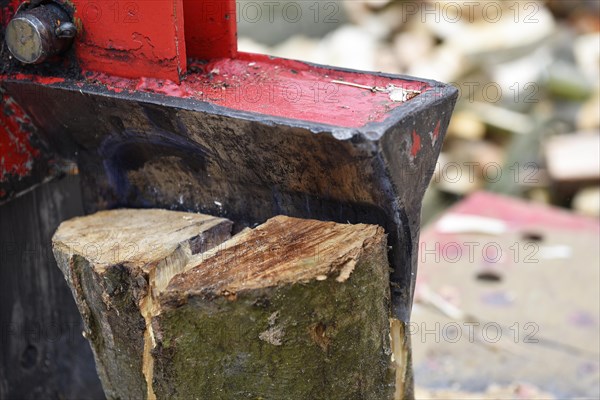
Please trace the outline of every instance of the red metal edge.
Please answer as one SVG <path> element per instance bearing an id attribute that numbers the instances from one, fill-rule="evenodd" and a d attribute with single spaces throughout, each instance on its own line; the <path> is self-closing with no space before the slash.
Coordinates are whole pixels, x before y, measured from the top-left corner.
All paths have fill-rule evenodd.
<path id="1" fill-rule="evenodd" d="M 24 110 L 0 85 L 0 205 L 27 191 L 52 175 L 50 164 L 51 155 L 45 145 L 37 134 L 37 130 L 31 119 Z M 21 0 L 8 0 L 0 3 L 0 26 L 6 26 L 21 4 Z M 40 83 L 50 84 L 65 80 L 61 78 L 47 77 L 40 77 Z M 0 76 L 0 84 L 5 77 Z M 27 80 L 33 80 L 29 76 Z M 4 37 L 0 37 L 3 42 Z"/>
<path id="2" fill-rule="evenodd" d="M 9 96 L 0 92 L 0 97 L 2 100 L 2 106 L 0 110 L 0 182 L 4 182 L 13 177 L 19 178 L 27 176 L 33 170 L 34 159 L 40 155 L 40 151 L 31 144 L 31 133 L 32 122 L 21 107 Z"/>
<path id="3" fill-rule="evenodd" d="M 83 70 L 94 71 L 129 78 L 149 77 L 179 82 L 181 74 L 185 73 L 187 66 L 185 45 L 183 0 L 154 0 L 121 2 L 115 1 L 73 0 L 69 3 L 74 9 L 74 20 L 78 28 L 79 33 L 74 45 L 77 58 Z"/>
<path id="4" fill-rule="evenodd" d="M 384 87 L 390 85 L 424 92 L 435 89 L 426 82 L 386 76 L 374 73 L 341 70 L 324 66 L 317 66 L 299 61 L 276 58 L 259 54 L 239 53 L 237 58 L 214 59 L 206 63 L 192 64 L 195 72 L 189 74 L 178 84 L 169 84 L 159 80 L 145 78 L 130 80 L 99 74 L 89 76 L 90 80 L 104 85 L 108 90 L 120 93 L 144 92 L 202 101 L 235 110 L 347 128 L 360 128 L 372 122 L 382 122 L 388 117 L 390 112 L 413 100 L 402 102 L 393 101 L 388 93 L 374 91 L 333 83 L 338 80 L 371 86 Z"/>
<path id="5" fill-rule="evenodd" d="M 187 56 L 191 58 L 205 60 L 217 58 L 236 58 L 237 52 L 236 0 L 184 0 L 185 36 Z"/>
<path id="6" fill-rule="evenodd" d="M 0 7 L 0 22 L 2 26 L 6 26 L 18 8 L 21 3 L 21 0 L 6 0 Z"/>
<path id="7" fill-rule="evenodd" d="M 248 53 L 239 53 L 237 58 L 224 58 L 193 64 L 194 72 L 186 75 L 179 84 L 161 79 L 147 78 L 126 78 L 100 73 L 87 73 L 85 79 L 75 84 L 80 87 L 99 84 L 112 93 L 153 93 L 167 96 L 200 101 L 235 110 L 347 128 L 361 128 L 370 123 L 385 121 L 393 110 L 420 99 L 418 98 L 404 102 L 393 101 L 388 94 L 334 83 L 334 81 L 345 81 L 369 86 L 386 87 L 390 85 L 423 92 L 439 90 L 429 82 L 366 72 L 340 70 L 332 67 L 312 65 L 304 62 Z M 45 85 L 60 84 L 64 79 L 17 74 L 0 76 L 0 80 L 9 79 L 38 82 Z M 414 154 L 420 150 L 420 142 L 412 145 Z"/>
<path id="8" fill-rule="evenodd" d="M 0 87 L 0 98 L 1 102 L 0 111 L 0 204 L 29 189 L 50 176 L 49 161 L 49 155 L 44 148 L 40 147 L 39 139 L 35 133 L 36 129 L 31 119 L 12 97 L 3 92 Z"/>
<path id="9" fill-rule="evenodd" d="M 509 229 L 517 231 L 536 231 L 540 229 L 558 229 L 562 231 L 593 231 L 600 234 L 600 224 L 599 219 L 576 214 L 568 210 L 548 205 L 483 191 L 472 194 L 451 208 L 448 213 L 467 215 L 473 215 L 500 220 L 506 222 Z"/>

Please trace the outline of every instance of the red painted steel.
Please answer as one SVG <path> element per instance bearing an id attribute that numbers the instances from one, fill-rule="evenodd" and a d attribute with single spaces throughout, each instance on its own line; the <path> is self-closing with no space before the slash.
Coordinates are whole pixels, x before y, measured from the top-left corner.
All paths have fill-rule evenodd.
<path id="1" fill-rule="evenodd" d="M 156 93 L 174 97 L 194 99 L 237 110 L 349 128 L 360 128 L 371 122 L 383 122 L 387 117 L 389 112 L 401 106 L 406 102 L 391 101 L 389 94 L 333 83 L 334 80 L 350 82 L 364 85 L 383 87 L 390 85 L 423 92 L 433 89 L 424 82 L 385 77 L 368 73 L 344 71 L 311 65 L 303 62 L 249 53 L 239 53 L 237 59 L 226 58 L 192 64 L 195 73 L 188 73 L 179 84 L 160 79 L 148 78 L 129 79 L 102 73 L 90 73 L 87 77 L 87 83 L 99 83 L 114 93 L 131 92 Z M 33 76 L 18 74 L 9 77 L 13 79 L 27 80 L 49 85 L 62 82 L 63 78 Z M 413 142 L 411 153 L 415 156 L 421 148 L 419 135 Z M 439 126 L 430 134 L 435 137 L 439 134 Z M 0 81 L 10 76 L 0 76 Z M 418 96 L 409 101 L 418 101 Z"/>
<path id="2" fill-rule="evenodd" d="M 74 20 L 80 32 L 74 43 L 78 61 L 84 70 L 95 71 L 130 78 L 149 77 L 179 82 L 181 74 L 186 72 L 187 64 L 185 45 L 183 0 L 140 0 L 136 1 L 86 0 L 72 0 L 71 4 L 75 7 Z"/>
<path id="3" fill-rule="evenodd" d="M 0 9 L 0 23 L 4 26 L 6 26 L 12 17 L 15 13 L 22 1 L 18 0 L 9 0 L 4 8 Z"/>
<path id="4" fill-rule="evenodd" d="M 31 140 L 32 128 L 32 122 L 19 105 L 8 95 L 0 93 L 0 97 L 2 101 L 0 111 L 0 182 L 5 182 L 12 178 L 21 178 L 27 176 L 31 173 L 36 157 L 40 156 L 40 151 L 32 145 Z M 4 196 L 0 193 L 0 198 Z"/>
<path id="5" fill-rule="evenodd" d="M 411 153 L 410 153 L 413 158 L 417 156 L 422 147 L 421 144 L 421 138 L 419 134 L 418 134 L 416 130 L 414 130 L 412 134 L 412 142 Z"/>
<path id="6" fill-rule="evenodd" d="M 77 59 L 84 70 L 99 72 L 129 78 L 137 78 L 144 77 L 169 80 L 179 82 L 181 76 L 187 72 L 187 57 L 203 60 L 226 57 L 234 57 L 237 53 L 237 35 L 235 0 L 153 0 L 123 1 L 71 0 L 75 10 L 74 18 L 80 33 L 75 42 Z"/>
<path id="7" fill-rule="evenodd" d="M 184 0 L 185 35 L 187 58 L 206 60 L 217 58 L 231 58 L 237 56 L 236 0 Z"/>
<path id="8" fill-rule="evenodd" d="M 337 84 L 332 80 L 341 80 L 371 86 L 385 87 L 391 84 L 411 90 L 425 91 L 431 89 L 426 83 L 379 76 L 365 73 L 339 71 L 325 67 L 318 67 L 302 62 L 240 52 L 236 59 L 220 59 L 192 65 L 197 72 L 186 76 L 179 85 L 154 79 L 123 79 L 98 73 L 90 78 L 115 92 L 149 92 L 204 101 L 232 109 L 350 128 L 360 128 L 371 122 L 380 122 L 386 119 L 389 112 L 406 103 L 391 101 L 389 94 Z M 418 97 L 409 101 L 418 101 Z"/>
<path id="9" fill-rule="evenodd" d="M 424 91 L 430 88 L 422 82 L 383 77 L 366 73 L 336 71 L 325 67 L 318 67 L 297 61 L 278 59 L 262 55 L 237 53 L 236 33 L 235 0 L 155 0 L 121 1 L 74 0 L 64 3 L 74 7 L 74 20 L 80 31 L 75 43 L 76 56 L 88 79 L 104 84 L 115 92 L 136 91 L 159 93 L 177 97 L 201 100 L 232 109 L 351 128 L 363 127 L 370 122 L 381 122 L 387 117 L 387 113 L 403 104 L 391 100 L 389 94 L 333 83 L 337 80 L 372 86 L 386 87 L 390 84 L 407 89 Z M 44 84 L 59 83 L 61 78 L 17 75 L 11 78 L 35 81 Z M 193 64 L 193 73 L 185 74 L 188 57 L 210 61 Z M 418 152 L 421 144 L 413 140 L 412 154 Z"/>

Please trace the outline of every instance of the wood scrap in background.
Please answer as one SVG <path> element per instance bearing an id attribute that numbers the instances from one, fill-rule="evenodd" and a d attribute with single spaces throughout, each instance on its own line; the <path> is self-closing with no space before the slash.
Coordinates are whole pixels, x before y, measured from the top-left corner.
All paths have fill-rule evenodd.
<path id="1" fill-rule="evenodd" d="M 545 157 L 549 175 L 552 180 L 553 193 L 557 202 L 569 206 L 575 195 L 583 190 L 593 187 L 597 187 L 600 183 L 600 137 L 597 132 L 579 133 L 555 136 L 550 138 L 545 145 Z M 582 211 L 591 208 L 580 198 L 579 203 Z M 596 204 L 596 209 L 600 208 L 600 204 Z"/>
<path id="2" fill-rule="evenodd" d="M 561 0 L 546 0 L 546 5 L 553 13 L 557 18 L 566 19 L 577 29 L 584 32 L 594 31 L 596 32 L 600 30 L 600 3 L 596 0 L 571 0 L 567 1 Z"/>
<path id="3" fill-rule="evenodd" d="M 86 333 L 94 349 L 99 369 L 108 398 L 188 398 L 383 399 L 402 399 L 411 396 L 412 376 L 408 367 L 409 352 L 403 324 L 390 318 L 389 268 L 386 236 L 382 228 L 370 225 L 350 225 L 277 217 L 254 229 L 248 229 L 228 240 L 229 221 L 212 217 L 164 211 L 121 210 L 101 213 L 63 223 L 54 237 L 55 255 L 72 289 L 86 324 Z M 115 242 L 136 244 L 136 250 L 115 259 L 87 254 L 84 243 L 93 243 L 101 249 L 110 248 Z M 210 243 L 202 247 L 195 246 L 197 242 Z"/>
<path id="4" fill-rule="evenodd" d="M 458 399 L 465 400 L 478 400 L 517 399 L 540 400 L 550 400 L 555 399 L 555 396 L 533 385 L 529 384 L 520 383 L 503 386 L 496 384 L 490 385 L 485 392 L 475 393 L 453 388 L 441 389 L 435 391 L 423 388 L 416 388 L 416 398 L 423 400 L 454 400 Z"/>

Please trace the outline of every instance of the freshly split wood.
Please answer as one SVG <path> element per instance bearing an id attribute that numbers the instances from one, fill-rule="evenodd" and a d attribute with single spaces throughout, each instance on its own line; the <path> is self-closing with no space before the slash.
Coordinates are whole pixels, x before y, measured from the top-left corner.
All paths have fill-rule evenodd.
<path id="1" fill-rule="evenodd" d="M 389 269 L 386 237 L 382 228 L 370 225 L 354 225 L 276 217 L 259 226 L 231 237 L 232 222 L 224 219 L 204 215 L 160 210 L 114 210 L 70 220 L 60 226 L 53 239 L 55 257 L 72 290 L 85 324 L 85 334 L 92 346 L 105 392 L 108 398 L 253 399 L 401 399 L 408 357 L 401 323 L 390 319 Z"/>

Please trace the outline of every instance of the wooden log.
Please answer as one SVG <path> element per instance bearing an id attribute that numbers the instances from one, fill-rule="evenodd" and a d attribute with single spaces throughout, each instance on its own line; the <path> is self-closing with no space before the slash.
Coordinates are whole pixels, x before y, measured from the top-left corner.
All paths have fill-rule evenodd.
<path id="1" fill-rule="evenodd" d="M 149 324 L 155 295 L 166 276 L 182 271 L 190 258 L 205 251 L 230 237 L 231 224 L 228 220 L 202 215 L 160 210 L 117 210 L 101 212 L 90 216 L 72 219 L 61 224 L 53 238 L 53 253 L 72 291 L 85 325 L 85 335 L 90 342 L 95 357 L 97 368 L 107 398 L 133 399 L 154 398 L 151 385 L 152 371 L 141 367 L 149 364 L 147 360 L 152 339 L 150 329 L 146 329 Z"/>
<path id="2" fill-rule="evenodd" d="M 64 223 L 53 239 L 56 257 L 72 288 L 87 325 L 86 331 L 94 349 L 108 398 L 211 399 L 404 399 L 409 385 L 408 350 L 402 323 L 390 318 L 389 270 L 387 240 L 382 228 L 371 225 L 352 225 L 277 217 L 254 229 L 249 229 L 228 240 L 225 235 L 217 235 L 212 248 L 181 258 L 176 249 L 201 232 L 186 225 L 189 235 L 182 235 L 168 216 L 163 225 L 156 220 L 150 227 L 146 216 L 128 216 L 146 211 L 123 210 L 116 219 L 108 212 Z M 113 223 L 129 219 L 128 231 L 122 231 L 123 223 L 116 229 L 122 241 L 137 243 L 148 233 L 153 235 L 152 246 L 138 245 L 154 252 L 141 259 L 125 257 L 114 263 L 99 264 L 85 256 L 81 247 L 68 246 L 67 241 L 80 237 L 92 238 L 104 247 Z M 215 229 L 229 224 L 221 219 L 190 214 L 195 218 L 207 218 Z M 95 232 L 100 226 L 105 230 L 101 235 Z"/>

